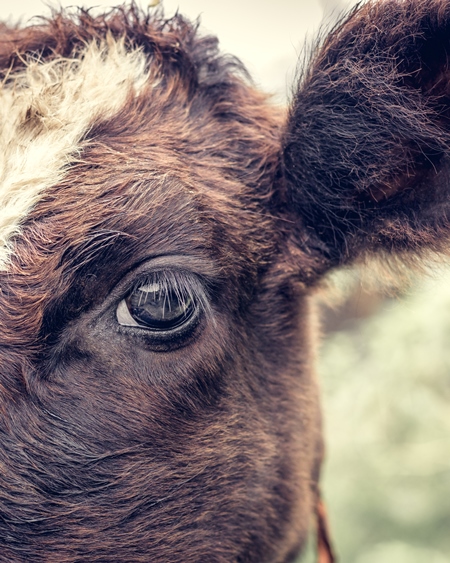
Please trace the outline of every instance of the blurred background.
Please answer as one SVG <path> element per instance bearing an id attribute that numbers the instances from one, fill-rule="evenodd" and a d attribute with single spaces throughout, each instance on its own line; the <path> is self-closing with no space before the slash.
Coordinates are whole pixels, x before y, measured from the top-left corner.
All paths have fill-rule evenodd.
<path id="1" fill-rule="evenodd" d="M 323 393 L 326 438 L 328 454 L 324 471 L 323 488 L 329 511 L 332 534 L 342 563 L 450 563 L 450 271 L 442 268 L 425 279 L 415 282 L 409 290 L 394 300 L 364 284 L 357 272 L 346 272 L 335 284 L 349 288 L 339 305 L 320 304 L 324 337 L 320 346 L 318 370 Z M 341 0 L 229 0 L 225 3 L 206 0 L 163 0 L 167 16 L 178 10 L 193 19 L 201 16 L 203 29 L 218 35 L 223 50 L 239 56 L 250 70 L 257 84 L 272 94 L 277 103 L 286 104 L 290 94 L 298 58 L 322 25 L 328 26 L 356 2 Z M 1 0 L 2 18 L 26 23 L 34 14 L 49 14 L 48 6 L 57 4 L 38 0 Z M 78 1 L 85 6 L 110 6 L 112 1 Z M 302 561 L 311 563 L 315 560 L 312 539 L 310 549 Z M 76 4 L 77 0 L 61 1 L 64 6 Z"/>

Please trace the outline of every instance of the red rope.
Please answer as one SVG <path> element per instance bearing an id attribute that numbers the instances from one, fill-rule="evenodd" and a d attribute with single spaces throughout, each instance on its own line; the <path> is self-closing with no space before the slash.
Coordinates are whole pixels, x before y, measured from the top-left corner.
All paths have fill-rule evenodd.
<path id="1" fill-rule="evenodd" d="M 319 493 L 318 498 L 318 503 L 316 511 L 317 517 L 317 547 L 318 563 L 335 563 L 337 562 L 330 537 L 328 526 L 327 514 L 324 502 L 322 500 Z"/>

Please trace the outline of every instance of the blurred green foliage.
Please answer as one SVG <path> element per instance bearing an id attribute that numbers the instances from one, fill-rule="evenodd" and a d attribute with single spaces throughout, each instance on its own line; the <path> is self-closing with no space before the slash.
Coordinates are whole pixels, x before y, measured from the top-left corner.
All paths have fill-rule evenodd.
<path id="1" fill-rule="evenodd" d="M 450 275 L 429 281 L 402 300 L 387 300 L 376 315 L 355 324 L 351 328 L 329 334 L 321 346 L 318 370 L 322 388 L 327 454 L 322 485 L 330 516 L 331 530 L 340 563 L 450 563 Z M 301 560 L 307 563 L 315 561 L 312 550 Z"/>

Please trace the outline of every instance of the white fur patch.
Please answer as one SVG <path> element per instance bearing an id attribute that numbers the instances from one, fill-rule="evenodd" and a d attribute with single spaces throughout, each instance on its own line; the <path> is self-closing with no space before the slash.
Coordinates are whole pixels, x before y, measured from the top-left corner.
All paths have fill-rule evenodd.
<path id="1" fill-rule="evenodd" d="M 26 68 L 9 76 L 0 87 L 0 270 L 6 270 L 11 252 L 11 238 L 20 232 L 20 226 L 45 189 L 61 181 L 71 163 L 75 161 L 81 150 L 80 141 L 95 121 L 112 117 L 124 104 L 130 92 L 137 96 L 148 79 L 147 60 L 142 50 L 127 51 L 123 42 L 109 37 L 103 44 L 91 43 L 78 54 L 76 59 L 59 59 L 48 62 L 40 60 L 27 60 Z"/>

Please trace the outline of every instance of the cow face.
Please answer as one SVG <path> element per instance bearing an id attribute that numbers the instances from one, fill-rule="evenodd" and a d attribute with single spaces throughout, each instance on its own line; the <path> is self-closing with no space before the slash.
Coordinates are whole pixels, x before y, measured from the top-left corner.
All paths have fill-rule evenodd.
<path id="1" fill-rule="evenodd" d="M 219 55 L 215 39 L 203 37 L 181 15 L 166 21 L 162 14 L 144 15 L 133 5 L 102 16 L 55 14 L 48 22 L 22 29 L 3 26 L 0 47 L 1 88 L 0 335 L 0 546 L 6 561 L 148 561 L 288 563 L 302 550 L 318 498 L 317 485 L 322 452 L 319 409 L 312 365 L 315 338 L 309 322 L 311 294 L 327 271 L 378 252 L 386 262 L 412 264 L 423 259 L 424 251 L 445 252 L 448 238 L 448 128 L 447 57 L 450 8 L 439 0 L 387 0 L 356 10 L 318 49 L 300 82 L 291 108 L 285 116 L 251 86 L 240 63 Z"/>
<path id="2" fill-rule="evenodd" d="M 309 369 L 310 344 L 306 287 L 298 273 L 296 245 L 291 243 L 290 218 L 279 212 L 283 180 L 280 165 L 281 114 L 247 83 L 239 63 L 220 58 L 214 39 L 197 37 L 196 30 L 179 16 L 170 21 L 145 18 L 133 8 L 96 19 L 81 13 L 78 22 L 58 15 L 44 27 L 5 32 L 25 54 L 38 42 L 42 56 L 3 54 L 13 68 L 3 88 L 4 151 L 2 281 L 1 383 L 4 394 L 1 428 L 4 502 L 1 506 L 3 550 L 10 560 L 49 558 L 98 561 L 239 561 L 288 560 L 307 538 L 321 454 L 320 427 L 315 385 Z"/>

